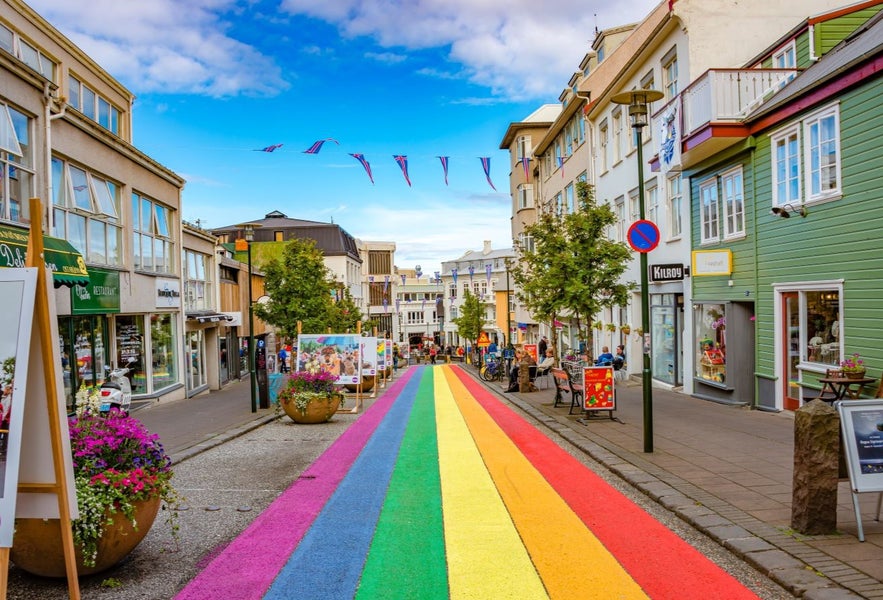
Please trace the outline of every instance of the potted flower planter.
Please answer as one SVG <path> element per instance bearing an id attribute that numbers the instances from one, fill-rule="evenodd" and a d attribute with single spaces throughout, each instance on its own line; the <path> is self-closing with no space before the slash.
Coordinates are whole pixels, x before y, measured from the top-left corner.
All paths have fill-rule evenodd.
<path id="1" fill-rule="evenodd" d="M 336 412 L 340 405 L 342 399 L 342 395 L 338 393 L 331 393 L 323 398 L 314 398 L 306 402 L 304 405 L 300 406 L 296 398 L 288 402 L 282 402 L 282 410 L 295 422 L 301 424 L 314 424 L 328 422 Z"/>
<path id="2" fill-rule="evenodd" d="M 85 566 L 82 547 L 75 543 L 76 568 L 79 576 L 95 574 L 109 569 L 124 559 L 143 539 L 149 531 L 159 510 L 161 499 L 157 496 L 149 499 L 135 502 L 135 519 L 137 530 L 121 512 L 106 513 L 109 519 L 98 542 L 95 565 Z M 60 529 L 60 521 L 56 519 L 16 519 L 14 542 L 9 557 L 21 569 L 32 574 L 45 577 L 61 578 L 66 576 L 66 568 Z"/>

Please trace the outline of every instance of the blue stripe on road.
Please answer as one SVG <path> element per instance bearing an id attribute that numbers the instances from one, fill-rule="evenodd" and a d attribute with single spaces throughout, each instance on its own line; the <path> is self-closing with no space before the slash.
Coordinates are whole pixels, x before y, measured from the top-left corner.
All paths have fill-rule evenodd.
<path id="1" fill-rule="evenodd" d="M 354 598 L 364 561 L 353 558 L 366 556 L 374 533 L 393 469 L 422 377 L 432 377 L 432 371 L 419 366 L 420 373 L 415 373 L 396 400 L 385 418 L 367 443 L 352 467 L 300 543 L 264 597 L 269 600 Z"/>

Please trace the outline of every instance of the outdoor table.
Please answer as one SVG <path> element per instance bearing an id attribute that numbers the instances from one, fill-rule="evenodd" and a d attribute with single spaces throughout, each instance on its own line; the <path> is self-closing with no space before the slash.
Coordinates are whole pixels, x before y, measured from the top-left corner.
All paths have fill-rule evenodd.
<path id="1" fill-rule="evenodd" d="M 842 400 L 848 396 L 852 399 L 858 399 L 865 385 L 876 382 L 877 378 L 865 377 L 856 379 L 845 377 L 826 377 L 818 379 L 823 385 L 820 397 L 827 393 L 833 394 L 833 398 L 824 400 L 832 402 Z M 852 389 L 854 385 L 858 388 Z"/>

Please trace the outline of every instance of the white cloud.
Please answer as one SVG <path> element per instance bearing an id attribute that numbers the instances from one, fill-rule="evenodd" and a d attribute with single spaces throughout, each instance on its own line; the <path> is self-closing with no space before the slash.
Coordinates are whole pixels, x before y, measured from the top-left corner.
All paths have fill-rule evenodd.
<path id="1" fill-rule="evenodd" d="M 70 0 L 29 0 L 29 4 L 107 70 L 129 87 L 137 87 L 138 92 L 193 93 L 218 97 L 242 94 L 273 95 L 289 87 L 282 78 L 281 70 L 272 60 L 253 47 L 234 39 L 227 34 L 237 6 L 236 0 L 154 0 L 139 2 L 112 0 L 90 0 L 86 2 L 74 2 Z"/>
<path id="2" fill-rule="evenodd" d="M 533 0 L 421 0 L 404 4 L 397 0 L 337 0 L 333 2 L 316 2 L 312 0 L 283 0 L 281 8 L 293 15 L 306 15 L 333 23 L 346 37 L 369 36 L 386 48 L 424 49 L 448 47 L 450 62 L 459 64 L 472 82 L 491 88 L 495 94 L 521 99 L 544 98 L 558 93 L 590 47 L 596 26 L 602 29 L 639 21 L 657 4 L 659 0 L 622 0 L 616 3 L 599 0 L 550 0 L 539 5 Z M 440 75 L 451 77 L 449 72 Z"/>

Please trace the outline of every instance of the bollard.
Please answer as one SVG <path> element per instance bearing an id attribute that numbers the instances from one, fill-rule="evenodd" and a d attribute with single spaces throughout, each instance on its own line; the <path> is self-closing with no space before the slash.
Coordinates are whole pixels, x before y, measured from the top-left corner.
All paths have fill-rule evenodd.
<path id="1" fill-rule="evenodd" d="M 533 385 L 530 380 L 530 365 L 526 363 L 520 363 L 518 371 L 518 384 L 520 393 L 527 393 L 533 391 Z"/>
<path id="2" fill-rule="evenodd" d="M 837 495 L 840 447 L 840 425 L 837 411 L 822 400 L 816 399 L 803 406 L 795 412 L 794 441 L 794 467 L 793 472 L 791 528 L 807 536 L 836 533 L 837 507 Z"/>

